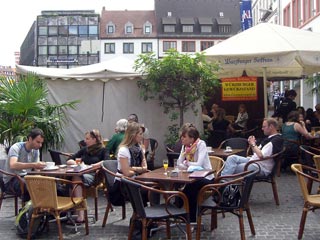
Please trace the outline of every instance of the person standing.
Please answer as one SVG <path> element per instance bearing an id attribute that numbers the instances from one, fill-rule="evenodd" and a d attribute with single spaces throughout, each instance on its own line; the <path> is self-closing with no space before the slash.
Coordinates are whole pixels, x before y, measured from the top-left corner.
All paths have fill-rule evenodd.
<path id="1" fill-rule="evenodd" d="M 285 93 L 285 98 L 281 103 L 278 109 L 276 116 L 281 117 L 282 117 L 283 123 L 287 121 L 288 114 L 292 111 L 296 110 L 297 106 L 295 102 L 294 101 L 297 95 L 296 91 L 292 89 Z"/>
<path id="2" fill-rule="evenodd" d="M 261 141 L 260 145 L 257 145 L 255 136 L 251 136 L 248 138 L 248 142 L 251 148 L 253 155 L 249 158 L 236 155 L 232 155 L 227 158 L 224 168 L 220 175 L 230 175 L 244 171 L 244 167 L 249 161 L 264 158 L 272 155 L 277 153 L 281 151 L 283 147 L 283 139 L 278 132 L 278 123 L 276 119 L 272 118 L 267 118 L 263 120 L 262 129 L 264 133 L 267 137 Z M 265 160 L 267 161 L 258 162 L 260 169 L 259 174 L 267 176 L 272 171 L 274 164 L 274 160 L 272 159 Z M 251 164 L 248 170 L 255 170 L 259 167 L 255 164 Z"/>
<path id="3" fill-rule="evenodd" d="M 33 169 L 42 169 L 47 165 L 43 162 L 40 162 L 40 153 L 39 149 L 41 148 L 44 141 L 44 134 L 42 130 L 38 128 L 35 128 L 30 131 L 27 137 L 27 142 L 20 142 L 13 144 L 10 148 L 8 153 L 8 157 L 5 164 L 5 171 L 22 176 L 27 172 Z M 21 196 L 20 182 L 14 177 L 8 175 L 4 175 L 3 178 L 5 186 L 5 189 L 11 189 L 15 193 Z M 24 195 L 21 197 L 23 201 L 29 201 L 30 197 L 28 192 L 26 188 L 26 184 L 24 184 Z"/>
<path id="4" fill-rule="evenodd" d="M 280 98 L 281 97 L 280 94 L 281 96 L 279 89 L 276 89 L 273 94 L 274 110 L 274 112 L 275 114 L 280 106 L 280 101 L 281 103 Z"/>

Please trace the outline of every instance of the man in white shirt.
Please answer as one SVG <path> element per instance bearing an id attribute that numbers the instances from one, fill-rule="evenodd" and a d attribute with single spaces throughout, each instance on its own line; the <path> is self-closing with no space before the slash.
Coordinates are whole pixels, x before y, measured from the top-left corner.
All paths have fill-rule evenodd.
<path id="1" fill-rule="evenodd" d="M 254 136 L 250 136 L 248 139 L 248 142 L 252 150 L 253 154 L 250 158 L 240 156 L 236 155 L 232 155 L 227 158 L 226 163 L 221 175 L 231 175 L 237 173 L 243 172 L 245 164 L 250 161 L 259 159 L 270 156 L 281 151 L 283 147 L 283 140 L 281 136 L 278 132 L 278 123 L 276 119 L 272 118 L 267 118 L 263 120 L 262 128 L 264 135 L 269 136 L 262 140 L 259 146 L 256 144 L 256 140 Z M 274 160 L 272 159 L 265 160 L 267 161 L 258 162 L 260 168 L 260 172 L 259 174 L 263 175 L 267 175 L 271 172 L 274 165 Z M 254 170 L 259 167 L 254 164 L 249 165 L 249 170 Z"/>

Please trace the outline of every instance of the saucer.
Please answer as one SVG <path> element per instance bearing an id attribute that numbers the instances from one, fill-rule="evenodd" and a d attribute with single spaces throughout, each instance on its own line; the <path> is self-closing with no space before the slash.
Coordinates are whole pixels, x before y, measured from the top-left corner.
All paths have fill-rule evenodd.
<path id="1" fill-rule="evenodd" d="M 51 167 L 47 167 L 43 168 L 43 170 L 48 171 L 60 169 L 59 168 L 58 166 L 53 166 Z"/>

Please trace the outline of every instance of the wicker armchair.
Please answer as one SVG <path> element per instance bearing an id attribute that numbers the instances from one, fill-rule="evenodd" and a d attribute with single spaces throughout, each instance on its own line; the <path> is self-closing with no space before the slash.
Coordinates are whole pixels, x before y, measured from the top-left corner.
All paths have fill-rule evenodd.
<path id="1" fill-rule="evenodd" d="M 60 213 L 68 211 L 72 209 L 80 210 L 84 210 L 85 224 L 86 235 L 90 234 L 89 233 L 88 223 L 87 206 L 86 195 L 85 188 L 82 182 L 69 181 L 64 179 L 60 179 L 51 177 L 41 176 L 25 176 L 25 179 L 27 186 L 32 202 L 33 207 L 33 211 L 31 221 L 29 227 L 28 235 L 27 240 L 31 239 L 31 234 L 34 221 L 39 215 L 48 213 L 54 216 L 56 220 L 58 226 L 59 238 L 61 240 L 63 239 L 62 232 L 60 217 Z M 71 197 L 65 197 L 57 196 L 57 183 L 67 184 L 73 186 Z M 83 197 L 73 197 L 74 190 L 78 187 L 82 187 L 83 193 Z"/>
<path id="2" fill-rule="evenodd" d="M 311 194 L 309 191 L 308 186 L 308 182 L 316 182 L 320 183 L 320 179 L 313 176 L 317 176 L 320 172 L 320 171 L 314 168 L 307 166 L 299 164 L 291 164 L 291 169 L 295 172 L 299 182 L 301 190 L 304 200 L 303 212 L 302 213 L 298 235 L 298 239 L 301 239 L 303 235 L 306 219 L 308 211 L 320 208 L 320 194 Z"/>
<path id="3" fill-rule="evenodd" d="M 24 195 L 25 190 L 25 186 L 24 182 L 20 176 L 19 175 L 10 173 L 0 169 L 0 210 L 1 208 L 3 199 L 13 198 L 14 199 L 15 213 L 15 217 L 18 213 L 18 198 L 19 198 Z M 5 186 L 3 179 L 3 175 L 9 175 L 13 177 L 18 179 L 20 186 L 21 195 L 20 195 L 9 189 L 6 189 Z M 25 203 L 23 199 L 21 201 L 23 207 L 25 204 Z"/>
<path id="4" fill-rule="evenodd" d="M 259 164 L 259 162 L 266 161 L 270 161 L 270 159 L 273 159 L 274 163 L 273 169 L 272 170 L 270 174 L 266 176 L 258 174 L 255 179 L 254 182 L 266 182 L 271 184 L 272 186 L 273 193 L 275 202 L 276 202 L 276 205 L 279 205 L 279 198 L 277 188 L 276 179 L 276 175 L 281 164 L 282 156 L 285 150 L 285 147 L 283 147 L 283 149 L 279 152 L 270 156 L 256 160 L 252 160 L 247 163 L 244 168 L 245 172 L 247 170 L 250 164 Z"/>

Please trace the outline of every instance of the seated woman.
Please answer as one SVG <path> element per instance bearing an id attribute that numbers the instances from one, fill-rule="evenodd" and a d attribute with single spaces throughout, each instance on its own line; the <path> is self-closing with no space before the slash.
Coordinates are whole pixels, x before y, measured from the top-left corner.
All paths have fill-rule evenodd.
<path id="1" fill-rule="evenodd" d="M 291 111 L 288 115 L 288 120 L 282 126 L 282 136 L 285 141 L 284 140 L 284 145 L 286 148 L 284 155 L 284 161 L 282 167 L 284 169 L 288 166 L 290 166 L 293 162 L 292 163 L 293 160 L 298 158 L 299 144 L 301 139 L 301 135 L 307 139 L 314 139 L 315 137 L 310 134 L 307 130 L 303 121 L 299 122 L 299 112 L 297 111 Z"/>
<path id="2" fill-rule="evenodd" d="M 116 159 L 116 155 L 118 148 L 124 137 L 126 129 L 127 129 L 128 122 L 127 119 L 121 119 L 117 121 L 115 131 L 116 132 L 112 137 L 108 143 L 106 147 L 108 159 Z"/>
<path id="3" fill-rule="evenodd" d="M 94 129 L 85 133 L 85 140 L 86 146 L 80 149 L 77 153 L 73 154 L 67 162 L 67 164 L 72 164 L 70 165 L 76 164 L 75 159 L 80 157 L 84 164 L 91 165 L 101 165 L 101 161 L 107 159 L 106 150 L 103 144 L 102 136 L 98 130 Z M 82 180 L 85 186 L 90 186 L 94 184 L 95 174 L 94 173 L 90 174 L 84 174 L 82 177 L 74 176 L 72 180 L 76 181 Z M 76 222 L 80 223 L 84 222 L 84 211 L 78 211 L 78 216 Z M 75 193 L 76 197 L 82 196 L 82 188 L 76 188 Z"/>
<path id="4" fill-rule="evenodd" d="M 135 122 L 129 123 L 122 142 L 120 143 L 118 152 L 117 156 L 118 164 L 118 172 L 123 175 L 129 177 L 134 177 L 135 175 L 143 173 L 147 171 L 147 163 L 143 149 L 141 145 L 143 138 L 143 128 L 140 124 Z"/>
<path id="5" fill-rule="evenodd" d="M 188 169 L 186 168 L 192 167 L 202 169 L 212 169 L 211 163 L 210 161 L 205 142 L 199 138 L 200 135 L 198 130 L 190 123 L 187 123 L 183 125 L 181 132 L 181 137 L 182 147 L 180 155 L 177 161 L 177 165 L 181 168 Z M 213 175 L 206 176 L 207 177 L 194 182 L 194 183 L 186 185 L 184 192 L 187 196 L 189 200 L 190 212 L 190 216 L 191 222 L 196 222 L 197 198 L 198 192 L 203 186 L 207 184 L 212 183 Z"/>
<path id="6" fill-rule="evenodd" d="M 208 145 L 214 148 L 217 148 L 223 140 L 227 139 L 229 133 L 233 133 L 236 131 L 235 130 L 232 126 L 232 125 L 229 121 L 225 119 L 226 113 L 224 109 L 222 108 L 218 108 L 216 112 L 216 119 L 213 120 L 211 125 L 209 125 L 209 129 L 211 129 L 210 134 L 208 138 Z"/>
<path id="7" fill-rule="evenodd" d="M 240 104 L 239 106 L 237 118 L 233 126 L 234 129 L 239 130 L 243 130 L 247 128 L 248 115 L 245 104 Z"/>

